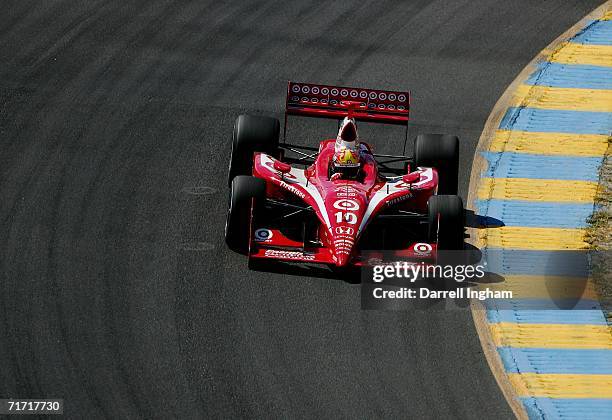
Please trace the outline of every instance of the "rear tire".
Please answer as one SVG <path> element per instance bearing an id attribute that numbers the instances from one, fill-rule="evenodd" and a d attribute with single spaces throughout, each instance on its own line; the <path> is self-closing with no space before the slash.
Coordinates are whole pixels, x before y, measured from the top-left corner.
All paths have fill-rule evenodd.
<path id="1" fill-rule="evenodd" d="M 456 195 L 458 190 L 459 147 L 459 141 L 458 137 L 450 135 L 434 134 L 423 134 L 416 137 L 414 147 L 414 158 L 417 167 L 431 167 L 436 169 L 438 173 L 438 194 L 445 194 Z"/>
<path id="2" fill-rule="evenodd" d="M 464 242 L 464 211 L 462 199 L 458 196 L 454 195 L 436 195 L 429 198 L 428 205 L 429 240 L 433 242 L 437 241 L 439 250 L 462 250 Z"/>
<path id="3" fill-rule="evenodd" d="M 253 161 L 253 152 L 261 152 L 272 155 L 277 155 L 278 151 L 280 124 L 277 118 L 258 116 L 240 115 L 236 120 L 233 131 L 232 148 L 229 167 L 228 184 L 230 184 L 236 175 L 252 175 Z"/>
<path id="4" fill-rule="evenodd" d="M 251 211 L 257 203 L 265 197 L 265 190 L 266 186 L 265 182 L 261 179 L 250 176 L 239 175 L 234 178 L 230 187 L 230 197 L 225 229 L 225 241 L 229 248 L 238 253 L 246 253 L 248 249 L 250 233 Z"/>

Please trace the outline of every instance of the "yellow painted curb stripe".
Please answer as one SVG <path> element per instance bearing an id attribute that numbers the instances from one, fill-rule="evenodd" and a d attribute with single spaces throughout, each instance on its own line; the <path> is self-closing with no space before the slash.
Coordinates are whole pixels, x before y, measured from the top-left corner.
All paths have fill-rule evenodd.
<path id="1" fill-rule="evenodd" d="M 612 375 L 583 374 L 549 374 L 527 373 L 514 373 L 508 375 L 519 396 L 524 397 L 571 398 L 612 398 Z"/>
<path id="2" fill-rule="evenodd" d="M 559 299 L 573 299 L 596 300 L 597 296 L 593 284 L 589 278 L 568 277 L 556 276 L 522 275 L 504 275 L 504 281 L 497 283 L 487 283 L 482 285 L 483 288 L 488 288 L 494 291 L 498 290 L 503 291 L 507 290 L 513 292 L 513 299 L 521 299 L 525 298 L 558 300 Z"/>
<path id="3" fill-rule="evenodd" d="M 567 88 L 525 85 L 520 85 L 514 92 L 510 104 L 517 107 L 521 106 L 533 108 L 561 110 L 603 112 L 612 112 L 612 90 L 598 89 L 589 89 Z"/>
<path id="4" fill-rule="evenodd" d="M 546 155 L 587 156 L 603 156 L 607 149 L 610 138 L 605 135 L 534 132 L 507 130 L 497 130 L 492 140 L 489 150 L 493 152 L 505 152 L 528 153 Z M 610 106 L 612 109 L 612 95 L 610 98 Z"/>
<path id="5" fill-rule="evenodd" d="M 489 325 L 494 344 L 498 347 L 541 348 L 586 349 L 612 349 L 612 333 L 607 325 L 561 324 L 537 324 L 495 323 Z"/>
<path id="6" fill-rule="evenodd" d="M 603 66 L 612 66 L 612 46 L 602 45 L 583 44 L 565 43 L 562 47 L 552 54 L 548 61 L 566 64 L 577 64 Z"/>
<path id="7" fill-rule="evenodd" d="M 478 230 L 479 240 L 479 245 L 494 248 L 518 249 L 529 250 L 568 250 L 585 249 L 590 246 L 584 241 L 585 235 L 585 229 L 548 228 L 532 227 L 505 226 L 501 227 L 482 229 Z"/>
<path id="8" fill-rule="evenodd" d="M 499 374 L 497 363 L 492 362 L 487 350 L 492 344 L 484 340 L 483 329 L 492 334 L 485 336 L 498 347 L 509 347 L 555 349 L 597 349 L 612 350 L 612 334 L 608 326 L 585 324 L 536 324 L 509 322 L 494 323 L 484 328 L 476 324 L 487 358 L 506 397 L 518 417 L 527 418 L 524 406 L 516 407 L 516 394 L 523 397 L 582 398 L 612 398 L 612 375 L 577 375 Z M 486 137 L 489 142 L 488 152 L 507 152 L 521 154 L 578 157 L 599 157 L 605 154 L 609 139 L 605 136 L 578 135 L 550 133 L 532 133 L 498 130 L 491 140 L 491 129 L 496 120 L 490 117 L 492 122 L 487 124 L 488 131 L 484 131 L 478 147 Z M 597 190 L 597 182 L 515 178 L 511 179 L 482 177 L 482 172 L 476 190 L 470 190 L 470 202 L 474 200 L 474 191 L 480 200 L 494 199 L 561 202 L 592 203 Z M 501 106 L 509 106 L 572 111 L 612 112 L 611 91 L 595 92 L 585 89 L 530 87 L 516 84 L 525 82 L 526 69 L 513 84 L 514 93 L 506 92 L 491 115 L 501 111 Z M 582 230 L 514 227 L 479 229 L 475 245 L 481 246 L 534 250 L 579 249 L 587 247 Z M 608 2 L 542 51 L 538 59 L 552 62 L 604 66 L 612 66 L 612 46 L 584 45 L 559 41 L 574 36 L 594 19 L 612 19 L 612 11 Z M 502 290 L 513 290 L 516 299 L 546 297 L 550 294 L 548 286 L 554 283 L 554 298 L 579 295 L 587 299 L 595 296 L 592 283 L 580 278 L 544 278 L 526 275 L 509 275 L 503 283 L 487 285 Z M 547 417 L 565 414 L 565 409 L 552 414 L 549 408 L 541 411 L 541 415 Z M 480 168 L 475 166 L 474 177 Z M 506 388 L 513 388 L 516 393 L 511 392 Z"/>
<path id="9" fill-rule="evenodd" d="M 543 179 L 513 178 L 481 178 L 478 190 L 478 199 L 482 200 L 493 199 L 511 199 L 533 201 L 570 202 L 592 202 L 596 194 L 598 186 L 596 182 L 584 181 L 551 180 Z"/>

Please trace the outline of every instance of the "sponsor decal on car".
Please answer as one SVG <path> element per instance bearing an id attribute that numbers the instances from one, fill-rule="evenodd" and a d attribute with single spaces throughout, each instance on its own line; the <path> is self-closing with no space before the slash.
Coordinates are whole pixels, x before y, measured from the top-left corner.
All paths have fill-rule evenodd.
<path id="1" fill-rule="evenodd" d="M 336 234 L 341 235 L 354 235 L 354 228 L 353 228 L 349 226 L 336 226 L 335 229 Z"/>
<path id="2" fill-rule="evenodd" d="M 413 247 L 415 253 L 422 256 L 426 256 L 430 255 L 432 251 L 432 247 L 430 244 L 426 243 L 416 243 Z"/>
<path id="3" fill-rule="evenodd" d="M 279 186 L 296 195 L 302 199 L 304 199 L 306 195 L 299 189 L 281 180 L 280 182 L 279 180 Z"/>
<path id="4" fill-rule="evenodd" d="M 273 237 L 273 233 L 270 229 L 264 228 L 260 228 L 255 231 L 254 236 L 254 240 L 257 242 L 270 242 L 272 237 Z"/>
<path id="5" fill-rule="evenodd" d="M 357 195 L 358 191 L 358 190 L 353 187 L 349 185 L 344 185 L 337 187 L 335 190 L 338 196 L 344 196 L 353 197 Z"/>
<path id="6" fill-rule="evenodd" d="M 400 196 L 390 200 L 386 203 L 389 205 L 394 205 L 407 200 L 412 197 L 412 194 L 410 192 L 406 192 L 406 193 Z"/>
<path id="7" fill-rule="evenodd" d="M 267 257 L 272 257 L 288 259 L 303 260 L 315 260 L 315 255 L 306 254 L 300 251 L 295 251 L 273 250 L 266 250 L 264 254 Z"/>

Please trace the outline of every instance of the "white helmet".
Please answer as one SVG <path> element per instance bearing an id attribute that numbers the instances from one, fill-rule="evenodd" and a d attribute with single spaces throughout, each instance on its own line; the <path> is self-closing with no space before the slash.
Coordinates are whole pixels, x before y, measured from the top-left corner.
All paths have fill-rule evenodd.
<path id="1" fill-rule="evenodd" d="M 356 176 L 360 167 L 361 159 L 358 141 L 358 134 L 354 118 L 345 117 L 341 125 L 336 139 L 332 167 L 334 173 L 341 173 L 351 177 Z"/>

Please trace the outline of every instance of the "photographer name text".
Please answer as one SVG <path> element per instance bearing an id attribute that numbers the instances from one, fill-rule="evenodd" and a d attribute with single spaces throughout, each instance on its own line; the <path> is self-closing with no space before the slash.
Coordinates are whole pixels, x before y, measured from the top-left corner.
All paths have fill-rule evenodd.
<path id="1" fill-rule="evenodd" d="M 387 288 L 377 287 L 372 290 L 373 297 L 377 299 L 415 299 L 419 298 L 424 299 L 460 299 L 465 298 L 482 300 L 493 299 L 512 299 L 514 292 L 507 290 L 492 290 L 488 288 L 481 290 L 477 290 L 469 287 L 463 288 L 459 288 L 455 290 L 434 290 L 423 287 L 416 289 L 410 289 L 405 287 L 389 290 Z"/>

